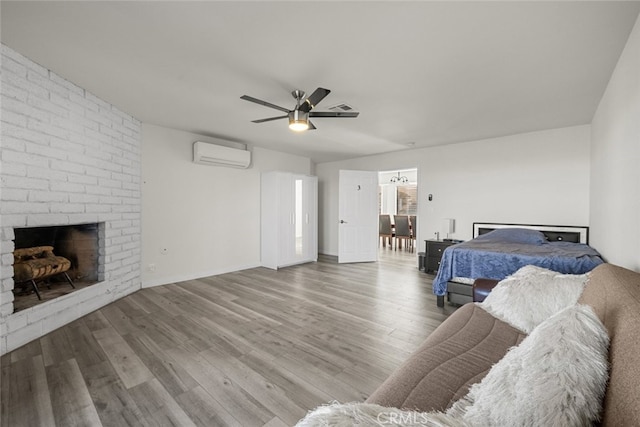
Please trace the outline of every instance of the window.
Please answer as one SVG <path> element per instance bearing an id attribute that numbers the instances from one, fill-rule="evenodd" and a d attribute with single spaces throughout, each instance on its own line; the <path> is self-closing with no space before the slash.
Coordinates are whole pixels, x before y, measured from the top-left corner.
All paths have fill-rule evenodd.
<path id="1" fill-rule="evenodd" d="M 417 184 L 412 184 L 410 185 L 404 185 L 396 187 L 396 201 L 397 205 L 396 210 L 398 215 L 417 215 Z"/>

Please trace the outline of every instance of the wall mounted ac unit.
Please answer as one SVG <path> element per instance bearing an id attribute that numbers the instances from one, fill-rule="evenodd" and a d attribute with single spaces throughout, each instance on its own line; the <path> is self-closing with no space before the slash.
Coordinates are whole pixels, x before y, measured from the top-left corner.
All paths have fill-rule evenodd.
<path id="1" fill-rule="evenodd" d="M 239 168 L 248 168 L 251 161 L 251 152 L 246 150 L 237 149 L 199 141 L 194 143 L 193 147 L 194 163 Z"/>

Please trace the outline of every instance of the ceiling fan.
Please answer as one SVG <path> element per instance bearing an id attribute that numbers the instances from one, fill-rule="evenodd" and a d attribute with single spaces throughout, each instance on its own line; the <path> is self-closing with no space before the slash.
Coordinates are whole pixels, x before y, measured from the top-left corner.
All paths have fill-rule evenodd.
<path id="1" fill-rule="evenodd" d="M 249 101 L 287 113 L 286 115 L 256 120 L 251 121 L 254 123 L 261 123 L 278 119 L 289 118 L 289 129 L 296 131 L 312 130 L 316 128 L 309 119 L 310 117 L 319 118 L 354 118 L 358 116 L 359 112 L 326 112 L 310 111 L 331 92 L 327 89 L 318 87 L 306 100 L 304 91 L 296 90 L 292 91 L 292 95 L 296 100 L 296 107 L 292 110 L 246 95 L 241 96 L 241 99 Z"/>

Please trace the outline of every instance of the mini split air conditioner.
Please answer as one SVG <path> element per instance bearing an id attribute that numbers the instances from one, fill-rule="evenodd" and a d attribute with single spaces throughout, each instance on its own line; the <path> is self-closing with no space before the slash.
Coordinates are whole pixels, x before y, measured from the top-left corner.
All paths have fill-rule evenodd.
<path id="1" fill-rule="evenodd" d="M 194 163 L 239 168 L 248 168 L 251 161 L 251 155 L 250 151 L 238 149 L 198 141 L 194 143 L 193 147 Z"/>

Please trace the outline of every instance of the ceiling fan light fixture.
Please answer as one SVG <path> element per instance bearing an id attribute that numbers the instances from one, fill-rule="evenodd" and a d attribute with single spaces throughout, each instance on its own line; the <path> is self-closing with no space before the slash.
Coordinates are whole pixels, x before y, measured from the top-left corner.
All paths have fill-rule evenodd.
<path id="1" fill-rule="evenodd" d="M 304 131 L 309 129 L 309 122 L 308 120 L 309 114 L 305 112 L 297 110 L 292 110 L 294 111 L 289 112 L 289 129 L 297 132 Z"/>
<path id="2" fill-rule="evenodd" d="M 271 108 L 281 111 L 287 114 L 279 116 L 256 120 L 252 120 L 253 123 L 263 123 L 281 119 L 288 118 L 289 122 L 289 128 L 293 131 L 300 132 L 316 129 L 315 125 L 309 119 L 310 117 L 317 118 L 353 118 L 358 117 L 359 113 L 352 111 L 346 111 L 352 108 L 341 103 L 341 111 L 316 111 L 314 110 L 318 103 L 322 101 L 331 91 L 327 89 L 319 87 L 307 98 L 305 92 L 298 90 L 293 90 L 292 95 L 296 100 L 296 105 L 292 111 L 288 109 L 257 98 L 246 95 L 240 96 L 241 99 Z"/>

